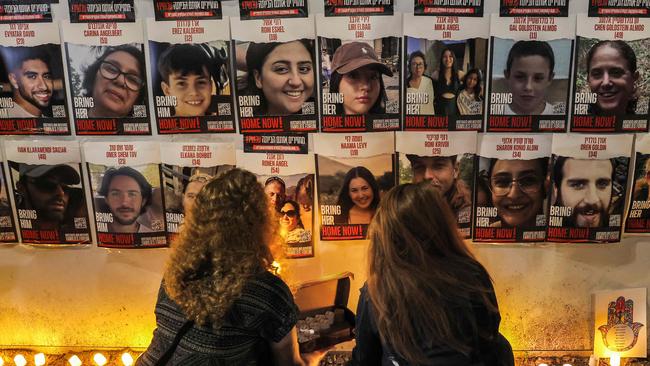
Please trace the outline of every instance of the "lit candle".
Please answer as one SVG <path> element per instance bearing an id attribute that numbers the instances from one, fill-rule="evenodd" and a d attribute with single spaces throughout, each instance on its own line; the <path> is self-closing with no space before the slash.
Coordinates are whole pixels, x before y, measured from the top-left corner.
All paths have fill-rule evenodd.
<path id="1" fill-rule="evenodd" d="M 77 355 L 72 355 L 74 356 L 70 357 L 68 361 L 71 366 L 80 366 L 83 364 Z"/>
<path id="2" fill-rule="evenodd" d="M 127 352 L 126 352 L 122 354 L 121 359 L 124 366 L 132 366 L 134 361 L 132 356 Z"/>
<path id="3" fill-rule="evenodd" d="M 103 366 L 107 363 L 107 359 L 106 358 L 103 354 L 99 353 L 95 353 L 93 357 L 94 362 L 99 366 Z"/>
<path id="4" fill-rule="evenodd" d="M 25 358 L 22 354 L 19 354 L 14 357 L 14 362 L 16 366 L 24 366 L 28 363 L 27 362 Z"/>
<path id="5" fill-rule="evenodd" d="M 45 355 L 43 353 L 39 353 L 34 356 L 34 362 L 36 366 L 41 366 L 45 365 L 46 361 Z"/>
<path id="6" fill-rule="evenodd" d="M 597 366 L 598 364 L 598 356 L 597 358 L 594 354 L 590 355 L 588 366 Z"/>
<path id="7" fill-rule="evenodd" d="M 620 366 L 620 355 L 617 353 L 612 353 L 610 357 L 610 366 Z"/>

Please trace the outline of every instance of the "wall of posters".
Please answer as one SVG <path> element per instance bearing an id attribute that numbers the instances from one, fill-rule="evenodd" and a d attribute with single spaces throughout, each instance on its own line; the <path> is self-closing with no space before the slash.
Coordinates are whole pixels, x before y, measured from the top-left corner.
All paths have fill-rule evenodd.
<path id="1" fill-rule="evenodd" d="M 322 100 L 322 109 L 321 132 L 346 132 L 383 131 L 400 129 L 400 116 L 401 64 L 400 59 L 401 35 L 395 32 L 401 28 L 401 16 L 359 16 L 327 18 L 319 13 L 316 18 L 316 26 L 318 37 L 320 80 L 320 93 Z"/>
<path id="2" fill-rule="evenodd" d="M 320 240 L 360 240 L 366 237 L 367 229 L 380 201 L 382 193 L 393 187 L 395 180 L 393 159 L 394 145 L 392 133 L 374 133 L 372 134 L 321 134 L 315 136 L 314 150 L 317 155 L 316 159 L 318 196 L 318 202 L 320 206 Z"/>
<path id="3" fill-rule="evenodd" d="M 231 76 L 231 52 L 228 20 L 180 20 L 172 22 L 158 22 L 148 18 L 147 26 L 154 108 L 159 134 L 170 134 L 226 132 L 235 132 L 235 124 Z"/>
<path id="4" fill-rule="evenodd" d="M 61 135 L 71 134 L 66 100 L 65 83 L 58 25 L 50 23 L 13 23 L 11 24 L 0 24 L 0 32 L 5 36 L 0 39 L 0 73 L 0 134 Z"/>
<path id="5" fill-rule="evenodd" d="M 477 136 L 476 132 L 396 132 L 397 167 L 398 183 L 416 183 L 427 181 L 440 188 L 455 216 L 462 236 L 466 238 L 471 237 L 471 226 L 473 207 L 474 168 L 475 160 L 475 151 Z"/>
<path id="6" fill-rule="evenodd" d="M 134 23 L 66 23 L 62 25 L 67 57 L 67 68 L 72 98 L 76 135 L 151 135 L 147 90 L 146 65 L 143 44 L 143 32 L 142 25 L 139 20 Z"/>
<path id="7" fill-rule="evenodd" d="M 138 248 L 167 246 L 167 242 L 164 215 L 164 196 L 161 183 L 160 158 L 159 144 L 155 142 L 133 141 L 117 141 L 103 142 L 93 141 L 84 143 L 84 149 L 93 200 L 93 206 L 97 231 L 98 246 L 114 248 Z"/>
<path id="8" fill-rule="evenodd" d="M 212 178 L 216 177 L 230 169 L 235 165 L 235 151 L 233 143 L 220 143 L 192 141 L 194 142 L 173 142 L 165 143 L 165 148 L 161 149 L 163 195 L 164 195 L 165 218 L 169 244 L 173 241 L 183 224 L 185 216 L 189 214 L 197 194 Z"/>
<path id="9" fill-rule="evenodd" d="M 291 19 L 239 20 L 235 18 L 231 19 L 231 29 L 235 50 L 237 106 L 239 119 L 239 128 L 241 133 L 298 132 L 316 131 L 318 111 L 316 84 L 316 71 L 313 17 Z"/>
<path id="10" fill-rule="evenodd" d="M 552 194 L 547 235 L 547 241 L 564 242 L 618 242 L 620 238 L 628 180 L 628 171 L 633 135 L 568 135 L 556 134 L 553 138 L 551 169 Z"/>
<path id="11" fill-rule="evenodd" d="M 87 244 L 91 243 L 90 228 L 81 165 L 81 156 L 78 144 L 67 141 L 23 140 L 6 140 L 5 145 L 5 155 L 8 163 L 12 189 L 18 216 L 18 223 L 23 243 L 40 244 Z"/>

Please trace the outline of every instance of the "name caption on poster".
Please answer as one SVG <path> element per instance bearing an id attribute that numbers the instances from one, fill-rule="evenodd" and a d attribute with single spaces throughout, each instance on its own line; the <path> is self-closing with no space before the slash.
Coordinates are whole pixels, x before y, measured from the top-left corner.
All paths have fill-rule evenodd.
<path id="1" fill-rule="evenodd" d="M 266 153 L 265 159 L 262 159 L 261 163 L 263 167 L 269 167 L 271 171 L 271 174 L 280 174 L 280 167 L 288 167 L 288 162 L 285 158 L 284 154 L 278 153 Z"/>
<path id="2" fill-rule="evenodd" d="M 109 144 L 109 150 L 105 154 L 105 158 L 117 158 L 117 165 L 123 165 L 127 164 L 127 158 L 137 158 L 137 152 L 134 148 L 134 145 L 130 144 Z"/>
<path id="3" fill-rule="evenodd" d="M 285 31 L 284 25 L 282 23 L 282 19 L 263 19 L 262 27 L 261 25 L 260 29 L 260 33 L 268 35 L 268 41 L 278 41 L 278 33 L 284 33 Z"/>
<path id="4" fill-rule="evenodd" d="M 17 152 L 23 154 L 36 154 L 37 160 L 47 160 L 48 158 L 47 154 L 60 154 L 67 153 L 67 148 L 64 146 L 42 146 L 38 147 L 30 146 L 32 147 L 17 146 Z"/>
<path id="5" fill-rule="evenodd" d="M 348 30 L 353 31 L 354 33 L 354 37 L 357 39 L 365 38 L 365 31 L 369 31 L 373 29 L 370 20 L 370 16 L 350 16 L 348 23 Z"/>
<path id="6" fill-rule="evenodd" d="M 176 20 L 176 27 L 171 27 L 171 35 L 183 35 L 184 41 L 187 42 L 192 42 L 194 34 L 205 34 L 205 28 L 200 26 L 200 20 Z"/>
<path id="7" fill-rule="evenodd" d="M 212 158 L 212 153 L 209 145 L 183 145 L 181 149 L 180 156 L 181 159 L 190 159 L 193 166 L 199 166 L 201 163 L 201 159 L 208 159 Z"/>
<path id="8" fill-rule="evenodd" d="M 512 151 L 512 158 L 522 158 L 522 151 L 539 151 L 539 145 L 535 143 L 534 139 L 529 137 L 505 137 L 501 139 L 501 143 L 496 145 L 496 151 Z"/>
<path id="9" fill-rule="evenodd" d="M 607 137 L 584 137 L 584 141 L 580 145 L 580 151 L 588 151 L 588 158 L 598 158 L 598 152 L 603 151 L 607 149 Z"/>
<path id="10" fill-rule="evenodd" d="M 108 37 L 122 37 L 122 31 L 116 22 L 106 22 L 104 23 L 86 23 L 86 29 L 83 31 L 84 37 L 88 37 L 99 38 L 99 44 L 108 44 Z"/>
<path id="11" fill-rule="evenodd" d="M 557 26 L 554 17 L 514 17 L 508 28 L 510 32 L 528 33 L 529 40 L 537 40 L 539 32 L 557 32 Z"/>
<path id="12" fill-rule="evenodd" d="M 645 28 L 644 24 L 640 23 L 640 19 L 637 17 L 599 17 L 597 23 L 593 25 L 595 31 L 613 32 L 613 39 L 624 39 L 624 32 L 643 32 Z"/>
<path id="13" fill-rule="evenodd" d="M 35 31 L 30 29 L 30 24 L 24 23 L 17 24 L 9 24 L 9 30 L 4 32 L 4 38 L 15 38 L 15 45 L 25 45 L 25 38 L 33 38 L 36 36 Z"/>
<path id="14" fill-rule="evenodd" d="M 345 141 L 340 143 L 340 148 L 345 151 L 347 150 L 349 152 L 349 156 L 359 156 L 359 149 L 365 149 L 368 147 L 368 143 L 363 141 L 363 136 L 356 135 L 350 136 L 349 135 L 344 137 Z"/>
<path id="15" fill-rule="evenodd" d="M 436 16 L 436 20 L 433 26 L 434 31 L 442 31 L 442 39 L 451 39 L 454 32 L 460 31 L 459 17 L 454 16 Z"/>
<path id="16" fill-rule="evenodd" d="M 442 148 L 448 148 L 450 145 L 449 139 L 447 134 L 426 134 L 426 140 L 424 143 L 425 148 L 430 148 L 433 155 L 440 155 L 442 152 Z"/>

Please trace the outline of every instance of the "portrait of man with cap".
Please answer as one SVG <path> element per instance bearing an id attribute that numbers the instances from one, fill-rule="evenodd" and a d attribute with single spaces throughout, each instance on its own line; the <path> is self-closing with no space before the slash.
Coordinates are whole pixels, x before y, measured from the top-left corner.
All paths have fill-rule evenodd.
<path id="1" fill-rule="evenodd" d="M 36 219 L 32 220 L 32 229 L 39 230 L 52 230 L 65 231 L 75 229 L 75 218 L 80 217 L 87 219 L 87 213 L 83 189 L 79 187 L 72 187 L 81 183 L 81 178 L 77 170 L 68 164 L 44 165 L 37 165 L 18 163 L 19 178 L 16 184 L 16 205 L 18 210 L 34 210 L 36 214 Z M 87 228 L 87 224 L 82 226 L 82 230 Z"/>
<path id="2" fill-rule="evenodd" d="M 329 93 L 341 93 L 343 104 L 337 104 L 337 114 L 353 115 L 376 114 L 386 113 L 386 104 L 388 100 L 386 89 L 382 75 L 393 76 L 393 72 L 386 64 L 381 61 L 374 48 L 367 43 L 354 41 L 342 45 L 335 50 L 331 64 L 331 74 L 329 82 Z"/>
<path id="3" fill-rule="evenodd" d="M 108 228 L 109 232 L 120 233 L 144 233 L 164 230 L 162 216 L 152 219 L 146 215 L 148 208 L 152 205 L 153 187 L 139 171 L 127 166 L 116 168 L 110 168 L 105 172 L 97 193 L 103 197 L 103 205 L 99 207 L 97 211 L 108 210 L 112 215 L 113 221 L 109 223 Z"/>

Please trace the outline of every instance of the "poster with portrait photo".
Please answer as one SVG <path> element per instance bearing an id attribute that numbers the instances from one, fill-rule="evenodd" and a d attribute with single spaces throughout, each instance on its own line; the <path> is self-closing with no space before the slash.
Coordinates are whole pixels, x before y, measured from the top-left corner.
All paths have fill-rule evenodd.
<path id="1" fill-rule="evenodd" d="M 11 23 L 31 23 L 52 22 L 52 17 L 51 0 L 3 0 L 0 9 L 0 23 L 4 24 Z"/>
<path id="2" fill-rule="evenodd" d="M 159 134 L 214 133 L 231 133 L 236 131 L 235 124 L 232 85 L 230 78 L 231 51 L 228 19 L 220 20 L 180 20 L 172 22 L 158 22 L 148 18 L 147 27 L 154 107 Z"/>
<path id="3" fill-rule="evenodd" d="M 327 18 L 318 13 L 316 21 L 318 39 L 320 80 L 320 94 L 322 99 L 321 118 L 321 132 L 357 132 L 398 130 L 401 128 L 400 101 L 401 79 L 400 75 L 401 23 L 401 16 L 359 16 Z"/>
<path id="4" fill-rule="evenodd" d="M 580 132 L 645 132 L 649 131 L 650 81 L 650 58 L 647 53 L 650 48 L 650 38 L 647 31 L 650 27 L 650 18 L 627 18 L 613 17 L 591 18 L 579 13 L 577 19 L 574 85 L 574 97 L 571 118 L 571 131 Z"/>
<path id="5" fill-rule="evenodd" d="M 644 134 L 642 135 L 637 135 L 634 146 L 635 159 L 634 160 L 634 170 L 633 174 L 634 180 L 631 186 L 631 193 L 624 228 L 624 233 L 629 234 L 650 234 L 650 135 Z"/>
<path id="6" fill-rule="evenodd" d="M 194 204 L 195 197 L 200 191 L 211 179 L 220 175 L 235 166 L 235 151 L 233 143 L 223 143 L 194 141 L 192 142 L 165 142 L 165 147 L 161 150 L 163 193 L 164 197 L 166 226 L 169 243 L 173 242 L 183 224 L 185 216 L 189 213 Z"/>
<path id="7" fill-rule="evenodd" d="M 552 193 L 547 234 L 547 241 L 556 242 L 583 242 L 606 243 L 620 241 L 628 181 L 628 173 L 633 135 L 553 134 L 552 156 L 550 164 Z"/>
<path id="8" fill-rule="evenodd" d="M 6 140 L 5 145 L 5 154 L 9 167 L 12 189 L 18 217 L 18 223 L 23 243 L 43 245 L 59 245 L 63 244 L 76 245 L 90 244 L 91 240 L 90 229 L 81 164 L 80 148 L 76 141 L 15 140 Z"/>
<path id="9" fill-rule="evenodd" d="M 483 127 L 487 64 L 488 41 L 485 37 L 489 32 L 489 19 L 439 16 L 434 24 L 430 18 L 404 13 L 404 82 L 405 96 L 403 105 L 405 130 L 468 130 L 481 131 Z"/>
<path id="10" fill-rule="evenodd" d="M 192 20 L 207 19 L 222 19 L 222 11 L 221 0 L 196 1 L 180 0 L 154 0 L 154 12 L 156 21 Z"/>
<path id="11" fill-rule="evenodd" d="M 70 20 L 73 23 L 109 22 L 134 22 L 136 18 L 134 0 L 68 0 L 68 5 Z"/>
<path id="12" fill-rule="evenodd" d="M 591 17 L 630 17 L 645 18 L 650 17 L 650 4 L 644 0 L 613 0 L 605 1 L 602 0 L 598 1 L 589 1 L 588 16 Z"/>
<path id="13" fill-rule="evenodd" d="M 477 136 L 476 132 L 396 132 L 396 141 L 398 184 L 428 182 L 440 188 L 456 219 L 460 233 L 465 238 L 471 238 L 471 227 L 474 178 L 474 171 Z"/>
<path id="14" fill-rule="evenodd" d="M 414 14 L 420 16 L 438 16 L 461 17 L 482 17 L 484 9 L 484 0 L 464 0 L 456 1 L 424 0 L 414 0 Z"/>
<path id="15" fill-rule="evenodd" d="M 235 18 L 231 18 L 231 32 L 234 45 L 236 88 L 236 102 L 239 119 L 239 132 L 244 133 L 296 132 L 313 132 L 317 130 L 318 110 L 316 79 L 315 47 L 313 17 L 306 18 L 249 20 L 245 21 Z"/>
<path id="16" fill-rule="evenodd" d="M 278 223 L 278 229 L 281 237 L 284 256 L 288 258 L 314 257 L 314 154 L 255 153 L 246 153 L 242 151 L 237 151 L 237 166 L 253 172 L 264 187 L 264 191 L 268 198 L 268 202 Z"/>
<path id="17" fill-rule="evenodd" d="M 11 200 L 9 198 L 7 180 L 5 179 L 4 166 L 0 170 L 0 243 L 14 243 L 18 241 L 17 236 L 13 213 Z"/>
<path id="18" fill-rule="evenodd" d="M 13 24 L 0 24 L 0 31 L 4 36 L 0 41 L 0 134 L 23 135 L 71 135 L 70 124 L 66 103 L 63 63 L 58 25 L 50 23 L 15 23 Z"/>
<path id="19" fill-rule="evenodd" d="M 544 242 L 546 231 L 548 200 L 550 193 L 548 170 L 553 135 L 547 134 L 508 135 L 504 134 L 484 134 L 479 139 L 479 155 L 476 169 L 475 200 L 475 213 L 473 231 L 473 240 L 477 242 L 511 243 L 518 242 Z"/>
<path id="20" fill-rule="evenodd" d="M 533 1 L 527 0 L 500 0 L 500 17 L 512 17 L 533 16 L 537 17 L 542 16 L 567 17 L 569 12 L 569 0 L 537 0 Z"/>
<path id="21" fill-rule="evenodd" d="M 90 141 L 83 144 L 89 178 L 99 247 L 114 248 L 145 248 L 166 247 L 168 243 L 166 234 L 163 189 L 161 184 L 160 151 L 159 143 L 152 141 Z"/>
<path id="22" fill-rule="evenodd" d="M 134 23 L 63 23 L 62 28 L 67 57 L 66 61 L 71 92 L 76 135 L 151 135 L 151 127 L 149 114 L 145 55 L 143 45 L 143 29 L 139 20 Z"/>
<path id="23" fill-rule="evenodd" d="M 279 1 L 257 0 L 239 0 L 240 19 L 245 20 L 273 19 L 282 18 L 303 18 L 308 16 L 308 0 L 289 0 Z"/>
<path id="24" fill-rule="evenodd" d="M 314 136 L 314 150 L 316 154 L 316 163 L 318 195 L 318 201 L 320 208 L 320 238 L 325 241 L 334 240 L 366 240 L 368 225 L 374 216 L 382 195 L 395 185 L 394 158 L 394 137 L 392 133 L 387 133 L 319 134 Z"/>
<path id="25" fill-rule="evenodd" d="M 488 115 L 486 127 L 486 132 L 561 132 L 566 130 L 572 59 L 575 17 L 499 17 L 493 13 L 491 20 L 491 60 Z"/>
<path id="26" fill-rule="evenodd" d="M 325 16 L 330 17 L 340 16 L 344 17 L 351 16 L 386 15 L 393 15 L 394 9 L 394 0 L 324 0 Z"/>

